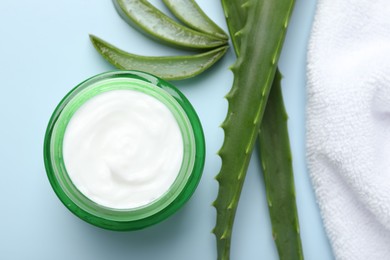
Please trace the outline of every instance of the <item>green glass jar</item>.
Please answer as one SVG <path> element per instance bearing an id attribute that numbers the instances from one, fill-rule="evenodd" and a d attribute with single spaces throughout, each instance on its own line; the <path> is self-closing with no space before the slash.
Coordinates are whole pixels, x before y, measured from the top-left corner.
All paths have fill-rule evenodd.
<path id="1" fill-rule="evenodd" d="M 113 230 L 132 230 L 144 228 L 157 223 L 165 219 L 176 212 L 191 197 L 197 186 L 202 174 L 205 157 L 205 147 L 203 131 L 198 117 L 192 106 L 182 93 L 169 83 L 152 75 L 136 71 L 112 71 L 95 76 L 81 83 L 68 93 L 56 108 L 50 120 L 46 131 L 44 145 L 44 159 L 47 175 L 54 191 L 66 207 L 77 216 L 85 221 L 102 228 Z M 74 184 L 67 172 L 63 156 L 63 142 L 67 126 L 72 117 L 83 104 L 97 95 L 112 90 L 127 90 L 138 91 L 151 96 L 162 102 L 172 113 L 178 124 L 183 140 L 183 158 L 180 170 L 174 182 L 165 193 L 148 204 L 140 207 L 127 209 L 118 209 L 100 205 L 83 194 Z"/>

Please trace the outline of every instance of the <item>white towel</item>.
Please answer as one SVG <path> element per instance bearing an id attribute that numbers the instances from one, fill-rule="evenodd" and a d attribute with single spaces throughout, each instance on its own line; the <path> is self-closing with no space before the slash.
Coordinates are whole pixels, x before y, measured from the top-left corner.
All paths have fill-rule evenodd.
<path id="1" fill-rule="evenodd" d="M 308 61 L 307 149 L 309 171 L 320 208 L 325 228 L 332 246 L 336 259 L 361 260 L 390 260 L 390 0 L 319 0 L 309 46 Z"/>

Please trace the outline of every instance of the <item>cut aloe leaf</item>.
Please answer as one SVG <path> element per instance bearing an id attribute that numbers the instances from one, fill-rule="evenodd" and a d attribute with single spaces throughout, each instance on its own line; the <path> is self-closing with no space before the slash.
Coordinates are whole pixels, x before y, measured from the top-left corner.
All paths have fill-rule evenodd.
<path id="1" fill-rule="evenodd" d="M 179 20 L 189 27 L 195 30 L 209 34 L 215 36 L 224 40 L 228 40 L 228 37 L 225 32 L 208 17 L 194 0 L 163 0 L 164 3 L 168 8 L 175 16 Z"/>
<path id="2" fill-rule="evenodd" d="M 177 47 L 189 49 L 210 49 L 227 44 L 227 40 L 193 30 L 180 24 L 160 11 L 147 1 L 143 0 L 113 0 L 116 8 L 120 15 L 132 26 L 149 36 L 163 43 Z"/>
<path id="3" fill-rule="evenodd" d="M 178 80 L 190 78 L 196 76 L 210 67 L 220 59 L 224 55 L 228 48 L 227 46 L 220 47 L 210 51 L 199 54 L 184 56 L 159 56 L 155 57 L 149 56 L 141 56 L 126 52 L 91 34 L 90 38 L 97 51 L 108 61 L 116 67 L 120 69 L 131 70 L 139 70 L 150 73 L 167 80 Z"/>

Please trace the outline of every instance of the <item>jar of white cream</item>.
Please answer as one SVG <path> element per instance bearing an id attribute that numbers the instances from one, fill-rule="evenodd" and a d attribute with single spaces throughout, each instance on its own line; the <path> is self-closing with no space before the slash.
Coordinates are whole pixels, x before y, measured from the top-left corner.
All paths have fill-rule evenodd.
<path id="1" fill-rule="evenodd" d="M 115 71 L 101 74 L 84 81 L 66 95 L 54 111 L 47 128 L 44 146 L 44 156 L 46 171 L 50 182 L 56 194 L 68 209 L 83 220 L 100 227 L 113 230 L 131 230 L 143 228 L 159 222 L 176 212 L 192 195 L 200 179 L 204 165 L 205 153 L 204 137 L 200 121 L 189 101 L 172 85 L 152 75 L 135 71 Z"/>

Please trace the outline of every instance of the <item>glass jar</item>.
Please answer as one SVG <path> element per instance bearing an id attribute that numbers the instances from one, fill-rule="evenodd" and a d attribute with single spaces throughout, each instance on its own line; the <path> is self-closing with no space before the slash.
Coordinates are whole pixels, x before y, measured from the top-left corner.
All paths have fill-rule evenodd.
<path id="1" fill-rule="evenodd" d="M 74 214 L 85 221 L 99 227 L 112 230 L 132 230 L 144 228 L 162 221 L 173 214 L 187 202 L 197 187 L 203 171 L 205 156 L 205 149 L 204 136 L 200 121 L 193 107 L 181 92 L 167 82 L 147 73 L 136 71 L 114 71 L 97 75 L 81 83 L 68 93 L 59 104 L 53 113 L 46 131 L 44 145 L 44 159 L 47 175 L 54 191 L 65 206 Z M 183 140 L 183 161 L 179 172 L 174 182 L 164 194 L 150 203 L 141 207 L 126 209 L 116 209 L 100 205 L 83 194 L 73 183 L 67 172 L 63 157 L 63 141 L 66 128 L 73 115 L 85 102 L 102 93 L 113 90 L 127 90 L 125 89 L 141 92 L 154 97 L 167 106 L 174 116 L 179 126 Z"/>

